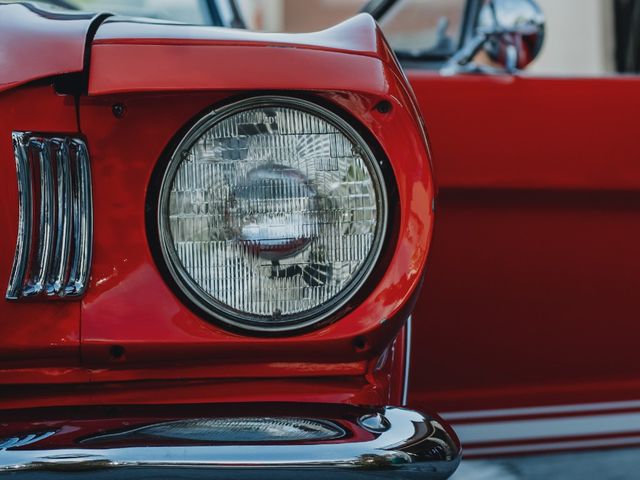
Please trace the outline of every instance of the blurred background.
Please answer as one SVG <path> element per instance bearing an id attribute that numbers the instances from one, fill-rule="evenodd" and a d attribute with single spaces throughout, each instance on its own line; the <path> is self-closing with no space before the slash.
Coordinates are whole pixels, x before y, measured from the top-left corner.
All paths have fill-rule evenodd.
<path id="1" fill-rule="evenodd" d="M 615 21 L 617 8 L 620 15 L 627 17 L 633 13 L 640 13 L 639 8 L 633 8 L 637 0 L 537 0 L 547 18 L 547 35 L 543 52 L 528 70 L 534 73 L 560 75 L 602 75 L 616 72 L 616 35 Z M 322 29 L 335 24 L 357 13 L 367 1 L 364 0 L 238 0 L 245 19 L 252 29 L 270 31 L 304 32 Z M 407 6 L 395 9 L 401 14 L 393 16 L 383 27 L 392 44 L 397 45 L 393 38 L 403 34 L 407 43 L 416 44 L 416 38 L 407 36 L 407 32 L 428 31 L 434 32 L 439 16 L 447 16 L 451 23 L 449 29 L 454 31 L 459 25 L 465 0 L 409 0 Z"/>

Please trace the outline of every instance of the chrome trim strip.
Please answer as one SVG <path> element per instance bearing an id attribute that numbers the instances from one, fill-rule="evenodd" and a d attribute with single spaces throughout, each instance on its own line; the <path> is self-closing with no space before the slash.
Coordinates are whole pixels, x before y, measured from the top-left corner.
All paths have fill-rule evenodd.
<path id="1" fill-rule="evenodd" d="M 565 438 L 576 438 L 588 436 L 622 434 L 638 434 L 640 430 L 640 411 L 631 413 L 601 414 L 595 415 L 545 418 L 518 420 L 508 420 L 472 423 L 462 423 L 456 424 L 456 430 L 465 445 L 471 444 L 475 447 L 489 443 Z"/>
<path id="2" fill-rule="evenodd" d="M 547 440 L 537 443 L 530 443 L 518 445 L 504 445 L 493 447 L 477 447 L 465 448 L 465 458 L 472 457 L 499 456 L 518 454 L 531 454 L 540 453 L 549 454 L 556 451 L 579 450 L 605 448 L 609 449 L 615 447 L 623 448 L 640 445 L 640 435 L 615 438 L 583 439 L 551 441 Z"/>
<path id="3" fill-rule="evenodd" d="M 33 263 L 32 279 L 28 283 L 23 292 L 24 297 L 36 296 L 43 292 L 48 278 L 54 243 L 53 231 L 55 218 L 55 208 L 54 204 L 55 198 L 53 173 L 48 142 L 40 138 L 31 138 L 28 143 L 28 147 L 32 152 L 37 153 L 40 177 L 40 199 L 38 251 Z"/>
<path id="4" fill-rule="evenodd" d="M 133 441 L 142 437 L 159 439 L 166 438 L 184 439 L 189 437 L 189 430 L 197 438 L 205 437 L 212 442 L 230 443 L 230 438 L 240 439 L 244 437 L 245 441 L 255 443 L 281 441 L 286 442 L 303 441 L 309 443 L 321 441 L 331 441 L 346 438 L 348 434 L 344 428 L 332 421 L 295 417 L 239 417 L 197 418 L 166 421 L 112 432 L 99 433 L 79 440 L 80 444 L 92 445 L 120 440 Z"/>
<path id="5" fill-rule="evenodd" d="M 629 401 L 621 401 L 594 403 L 576 404 L 571 404 L 531 407 L 524 407 L 501 409 L 470 411 L 447 412 L 441 413 L 442 417 L 449 421 L 521 416 L 536 416 L 553 415 L 563 413 L 573 414 L 583 412 L 601 412 L 619 410 L 640 409 L 640 400 L 631 400 Z"/>
<path id="6" fill-rule="evenodd" d="M 94 448 L 63 448 L 37 449 L 37 445 L 31 444 L 28 450 L 15 449 L 0 451 L 0 472 L 84 470 L 89 478 L 99 469 L 131 469 L 131 478 L 147 478 L 151 469 L 162 467 L 181 469 L 199 468 L 203 470 L 201 478 L 211 478 L 211 469 L 221 478 L 271 478 L 278 473 L 299 475 L 302 468 L 308 478 L 324 478 L 328 470 L 334 470 L 351 478 L 395 478 L 447 479 L 454 473 L 460 461 L 460 448 L 457 440 L 449 434 L 439 421 L 416 412 L 400 408 L 387 407 L 377 411 L 388 423 L 388 429 L 363 436 L 354 435 L 358 440 L 323 441 L 318 443 L 276 444 L 263 443 L 253 444 L 171 445 L 148 444 Z M 374 411 L 361 409 L 360 415 L 369 415 Z"/>
<path id="7" fill-rule="evenodd" d="M 45 295 L 50 296 L 81 296 L 86 290 L 90 273 L 93 227 L 91 175 L 89 157 L 86 145 L 82 139 L 34 134 L 28 132 L 13 132 L 12 136 L 16 166 L 19 196 L 18 235 L 14 260 L 6 296 L 9 301 Z M 34 234 L 36 221 L 38 230 L 37 239 Z"/>
<path id="8" fill-rule="evenodd" d="M 407 406 L 408 400 L 409 381 L 410 367 L 411 349 L 412 331 L 412 316 L 409 316 L 406 323 L 405 339 L 404 352 L 405 350 L 404 366 L 403 381 L 402 402 L 402 406 Z"/>
<path id="9" fill-rule="evenodd" d="M 52 142 L 57 147 L 56 152 L 57 194 L 57 220 L 56 247 L 52 263 L 50 276 L 47 287 L 47 295 L 57 295 L 62 292 L 67 273 L 67 268 L 71 252 L 71 220 L 73 215 L 72 202 L 72 182 L 68 143 L 66 140 L 56 140 Z"/>
<path id="10" fill-rule="evenodd" d="M 70 143 L 71 156 L 74 166 L 74 182 L 75 186 L 73 202 L 74 240 L 74 254 L 71 266 L 68 283 L 63 295 L 73 297 L 82 295 L 85 291 L 88 283 L 92 252 L 93 214 L 91 180 L 88 152 L 85 143 L 78 139 L 73 139 Z"/>
<path id="11" fill-rule="evenodd" d="M 6 439 L 0 441 L 0 450 L 3 450 L 11 448 L 16 448 L 36 443 L 49 437 L 55 434 L 57 431 L 45 431 L 47 432 L 33 434 L 29 434 L 23 437 L 13 437 Z"/>
<path id="12" fill-rule="evenodd" d="M 6 296 L 7 299 L 14 300 L 19 298 L 22 292 L 29 262 L 33 225 L 33 202 L 32 173 L 30 162 L 23 135 L 18 132 L 13 132 L 12 137 L 16 165 L 18 188 L 18 230 L 15 255 Z"/>

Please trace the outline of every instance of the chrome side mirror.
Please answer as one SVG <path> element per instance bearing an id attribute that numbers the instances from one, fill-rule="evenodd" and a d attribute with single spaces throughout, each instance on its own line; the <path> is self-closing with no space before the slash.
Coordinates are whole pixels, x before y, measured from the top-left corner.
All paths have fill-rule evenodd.
<path id="1" fill-rule="evenodd" d="M 497 72 L 496 68 L 487 68 L 473 63 L 474 58 L 482 50 L 486 53 L 489 59 L 495 64 L 501 67 L 509 73 L 522 69 L 532 62 L 541 51 L 545 34 L 545 16 L 535 0 L 487 0 L 481 8 L 479 13 L 474 36 L 462 49 L 453 56 L 443 71 L 445 73 L 451 73 L 480 71 Z"/>
<path id="2" fill-rule="evenodd" d="M 543 46 L 545 27 L 545 19 L 541 10 L 534 0 L 491 0 L 483 6 L 479 16 L 477 31 L 485 34 L 489 39 L 484 45 L 484 49 L 493 61 L 503 66 L 509 72 L 524 68 L 535 59 Z"/>

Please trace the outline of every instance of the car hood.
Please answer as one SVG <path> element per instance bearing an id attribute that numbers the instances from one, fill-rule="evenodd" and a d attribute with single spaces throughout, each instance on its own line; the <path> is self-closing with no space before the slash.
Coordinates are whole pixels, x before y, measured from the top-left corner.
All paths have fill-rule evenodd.
<path id="1" fill-rule="evenodd" d="M 101 24 L 93 40 L 87 90 L 90 96 L 142 91 L 261 90 L 354 90 L 360 80 L 376 91 L 385 88 L 384 63 L 395 69 L 393 55 L 371 15 L 362 14 L 321 32 L 294 34 L 259 33 L 226 28 L 206 27 L 113 17 Z M 354 73 L 356 65 L 365 65 L 371 68 L 365 79 Z"/>

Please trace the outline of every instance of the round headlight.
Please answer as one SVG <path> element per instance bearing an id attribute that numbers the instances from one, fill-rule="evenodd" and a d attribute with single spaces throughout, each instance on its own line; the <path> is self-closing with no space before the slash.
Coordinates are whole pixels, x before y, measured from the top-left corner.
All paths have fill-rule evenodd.
<path id="1" fill-rule="evenodd" d="M 222 322 L 245 329 L 265 331 L 284 331 L 305 327 L 322 321 L 345 305 L 370 274 L 380 253 L 387 222 L 387 198 L 381 171 L 372 151 L 355 129 L 333 112 L 308 101 L 283 97 L 261 97 L 238 102 L 215 111 L 198 121 L 181 142 L 169 162 L 160 188 L 158 222 L 162 255 L 170 273 L 182 292 L 203 311 Z"/>

